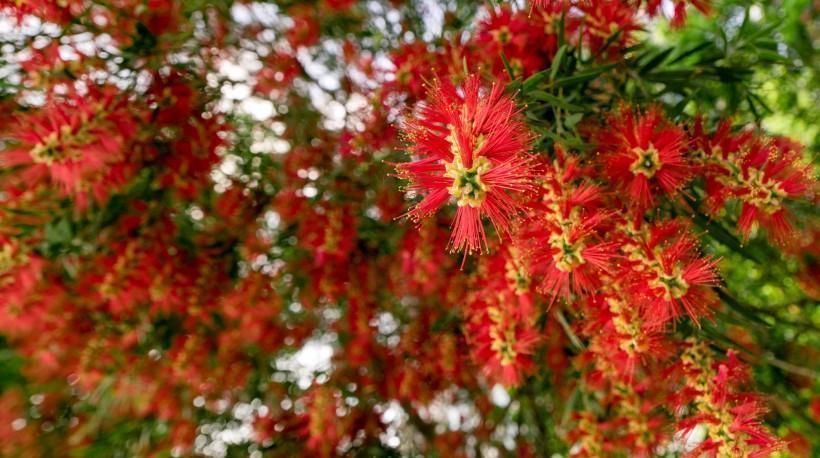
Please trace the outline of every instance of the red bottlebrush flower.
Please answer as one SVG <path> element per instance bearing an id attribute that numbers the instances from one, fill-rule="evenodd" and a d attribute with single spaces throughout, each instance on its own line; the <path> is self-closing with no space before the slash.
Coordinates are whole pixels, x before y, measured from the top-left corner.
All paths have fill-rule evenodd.
<path id="1" fill-rule="evenodd" d="M 642 114 L 625 107 L 608 118 L 608 126 L 599 133 L 597 140 L 598 147 L 605 155 L 603 159 L 606 176 L 628 193 L 631 201 L 635 202 L 636 209 L 641 213 L 652 206 L 654 202 L 653 194 L 658 189 L 667 194 L 672 194 L 688 182 L 691 175 L 691 166 L 683 156 L 685 144 L 683 131 L 665 119 L 659 108 L 655 107 Z"/>
<path id="2" fill-rule="evenodd" d="M 604 241 L 601 233 L 611 216 L 608 212 L 601 210 L 602 194 L 597 186 L 579 180 L 585 174 L 585 170 L 574 157 L 567 155 L 559 145 L 555 151 L 556 159 L 553 163 L 544 166 L 544 174 L 540 182 L 540 201 L 533 203 L 533 209 L 518 236 L 521 244 L 530 255 L 533 274 L 542 277 L 539 291 L 554 298 L 561 296 L 568 299 L 575 294 L 583 294 L 600 286 L 599 276 L 608 270 L 615 253 L 615 244 Z"/>
<path id="3" fill-rule="evenodd" d="M 453 267 L 452 258 L 446 254 L 446 248 L 448 237 L 446 229 L 437 225 L 435 220 L 430 219 L 421 224 L 418 231 L 408 231 L 404 236 L 397 257 L 399 261 L 396 266 L 395 279 L 396 290 L 419 294 L 429 294 L 447 284 L 449 279 L 437 274 L 442 267 Z"/>
<path id="4" fill-rule="evenodd" d="M 0 165 L 7 167 L 26 166 L 23 179 L 31 184 L 50 180 L 55 183 L 64 194 L 83 199 L 88 190 L 97 191 L 98 198 L 111 190 L 103 191 L 92 188 L 101 181 L 110 186 L 112 182 L 122 183 L 122 172 L 113 165 L 124 160 L 125 146 L 135 133 L 136 120 L 125 104 L 116 100 L 114 90 L 102 89 L 84 97 L 78 95 L 49 101 L 43 108 L 19 119 L 12 131 L 5 134 L 13 142 L 10 148 L 0 152 Z"/>
<path id="5" fill-rule="evenodd" d="M 724 206 L 731 195 L 728 191 L 728 177 L 737 166 L 733 163 L 739 157 L 740 153 L 753 138 L 752 133 L 748 131 L 737 133 L 732 133 L 730 121 L 721 121 L 712 134 L 706 133 L 702 118 L 695 119 L 694 128 L 693 143 L 699 150 L 700 156 L 696 159 L 699 170 L 704 176 L 707 197 L 705 201 L 709 213 L 716 213 Z"/>
<path id="6" fill-rule="evenodd" d="M 673 220 L 638 229 L 627 235 L 620 245 L 624 254 L 623 275 L 627 280 L 631 292 L 642 305 L 643 309 L 642 318 L 649 326 L 656 328 L 662 326 L 686 313 L 694 321 L 707 314 L 717 302 L 717 298 L 712 288 L 720 282 L 715 267 L 718 261 L 698 256 L 696 239 L 685 233 L 687 226 Z"/>
<path id="7" fill-rule="evenodd" d="M 589 319 L 583 329 L 584 333 L 590 336 L 589 349 L 598 354 L 607 355 L 607 359 L 598 363 L 598 367 L 606 367 L 605 372 L 614 374 L 619 380 L 631 382 L 640 366 L 649 359 L 657 360 L 663 358 L 668 352 L 661 332 L 643 319 L 640 308 L 634 306 L 633 302 L 620 285 L 618 279 L 607 279 L 607 285 L 604 289 L 604 293 L 591 296 L 586 304 L 585 313 L 589 314 Z"/>
<path id="8" fill-rule="evenodd" d="M 621 0 L 597 0 L 588 2 L 580 2 L 578 7 L 583 13 L 583 28 L 584 34 L 583 38 L 593 53 L 603 52 L 605 46 L 610 46 L 608 55 L 617 55 L 622 48 L 632 43 L 632 33 L 641 29 L 638 20 L 638 11 L 632 2 Z M 610 42 L 615 33 L 619 34 L 613 46 Z"/>
<path id="9" fill-rule="evenodd" d="M 530 318 L 521 315 L 516 295 L 510 291 L 495 292 L 491 290 L 474 296 L 468 311 L 470 317 L 467 327 L 468 340 L 471 345 L 474 359 L 487 377 L 506 386 L 515 386 L 521 383 L 523 376 L 533 369 L 532 354 L 535 346 L 539 340 L 539 336 Z"/>
<path id="10" fill-rule="evenodd" d="M 299 240 L 301 246 L 310 251 L 313 257 L 314 265 L 320 267 L 329 263 L 343 263 L 353 248 L 356 238 L 355 233 L 356 229 L 353 212 L 347 207 L 326 209 L 318 206 L 310 217 L 316 224 L 304 225 L 300 226 Z"/>
<path id="11" fill-rule="evenodd" d="M 816 185 L 807 166 L 801 164 L 801 145 L 784 138 L 756 138 L 749 132 L 731 134 L 729 122 L 720 123 L 712 135 L 705 134 L 701 121 L 695 123 L 695 141 L 702 150 L 701 165 L 704 172 L 709 210 L 714 213 L 721 209 L 730 198 L 740 199 L 741 207 L 737 229 L 747 239 L 756 225 L 763 226 L 778 243 L 787 244 L 792 240 L 795 231 L 790 221 L 785 201 L 806 197 L 814 191 Z"/>
<path id="12" fill-rule="evenodd" d="M 318 42 L 320 35 L 318 16 L 318 11 L 315 7 L 306 5 L 297 5 L 289 8 L 288 13 L 293 21 L 293 25 L 287 32 L 287 38 L 290 45 L 294 48 L 307 47 L 312 46 Z"/>
<path id="13" fill-rule="evenodd" d="M 410 43 L 404 43 L 396 49 L 392 51 L 390 57 L 393 68 L 392 77 L 392 81 L 386 84 L 386 90 L 392 89 L 396 92 L 402 93 L 413 100 L 417 100 L 423 98 L 426 88 L 423 79 L 419 74 L 419 69 L 423 70 L 436 67 L 432 65 L 430 53 L 424 43 L 419 41 L 415 41 Z"/>
<path id="14" fill-rule="evenodd" d="M 686 384 L 683 389 L 673 395 L 675 404 L 682 406 L 691 404 L 692 408 L 683 410 L 691 412 L 690 417 L 682 419 L 678 424 L 683 432 L 689 432 L 699 424 L 705 427 L 706 437 L 696 448 L 688 452 L 688 456 L 696 457 L 705 456 L 713 457 L 734 456 L 754 457 L 761 458 L 770 455 L 783 447 L 782 442 L 766 430 L 759 418 L 766 411 L 760 404 L 758 397 L 753 394 L 742 392 L 737 388 L 748 380 L 747 368 L 738 360 L 735 352 L 730 349 L 724 361 L 715 361 L 704 343 L 690 340 L 681 358 L 679 367 Z"/>
<path id="15" fill-rule="evenodd" d="M 503 54 L 514 76 L 525 78 L 546 67 L 557 50 L 558 44 L 558 35 L 554 33 L 544 33 L 544 24 L 527 16 L 526 12 L 521 10 L 514 12 L 507 5 L 497 10 L 491 8 L 489 18 L 480 23 L 476 43 L 480 52 L 487 56 L 492 56 L 485 61 L 492 62 L 492 74 L 505 80 L 510 77 L 504 61 L 495 57 Z M 531 45 L 536 40 L 539 45 L 535 48 Z M 535 19 L 541 19 L 539 14 Z"/>
<path id="16" fill-rule="evenodd" d="M 561 296 L 568 299 L 574 294 L 585 294 L 601 284 L 600 274 L 607 271 L 614 257 L 615 246 L 611 243 L 601 241 L 596 235 L 610 216 L 606 213 L 597 212 L 581 216 L 575 224 L 549 233 L 547 239 L 541 241 L 541 253 L 534 255 L 534 263 L 543 265 L 543 279 L 538 291 L 553 297 Z"/>
<path id="17" fill-rule="evenodd" d="M 191 198 L 206 187 L 212 185 L 209 174 L 219 159 L 217 148 L 224 143 L 223 134 L 227 126 L 219 116 L 213 116 L 203 110 L 201 94 L 190 83 L 184 74 L 172 72 L 167 76 L 155 71 L 152 84 L 148 91 L 148 100 L 157 105 L 152 115 L 153 126 L 160 128 L 153 142 L 145 145 L 145 155 L 156 158 L 162 165 L 158 179 L 162 187 L 172 189 L 187 198 Z"/>
<path id="18" fill-rule="evenodd" d="M 503 94 L 503 88 L 497 84 L 486 90 L 482 89 L 478 76 L 472 76 L 465 82 L 462 94 L 451 84 L 437 82 L 432 86 L 428 103 L 423 104 L 406 126 L 407 137 L 412 143 L 411 150 L 418 160 L 397 165 L 397 169 L 400 176 L 410 181 L 409 189 L 425 194 L 425 198 L 408 212 L 408 216 L 416 220 L 426 217 L 437 211 L 451 199 L 458 204 L 450 245 L 454 251 L 464 251 L 466 255 L 487 246 L 482 218 L 486 216 L 499 233 L 508 233 L 512 219 L 521 206 L 511 194 L 521 194 L 529 189 L 531 179 L 530 158 L 527 153 L 530 137 L 524 124 L 518 117 L 518 111 L 512 99 Z"/>
<path id="19" fill-rule="evenodd" d="M 688 235 L 683 235 L 662 249 L 652 269 L 648 273 L 648 296 L 653 297 L 645 314 L 650 324 L 662 325 L 686 313 L 692 319 L 697 321 L 699 317 L 708 314 L 718 300 L 711 288 L 719 284 L 719 278 L 715 270 L 716 260 L 698 257 L 696 250 L 696 241 Z"/>
<path id="20" fill-rule="evenodd" d="M 301 69 L 301 65 L 294 55 L 284 52 L 278 51 L 272 53 L 265 58 L 265 67 L 260 70 L 256 77 L 256 82 L 255 91 L 264 95 L 276 91 L 280 91 L 286 89 L 300 73 Z"/>
<path id="21" fill-rule="evenodd" d="M 741 173 L 738 177 L 740 186 L 734 191 L 743 203 L 737 226 L 744 237 L 748 237 L 755 223 L 759 224 L 769 230 L 777 242 L 786 243 L 793 235 L 794 231 L 783 203 L 785 199 L 801 198 L 813 190 L 814 184 L 807 167 L 799 165 L 800 158 L 800 146 L 780 138 L 770 142 L 762 141 L 754 142 L 741 160 Z"/>
<path id="22" fill-rule="evenodd" d="M 575 458 L 587 458 L 605 456 L 608 443 L 607 437 L 609 426 L 600 420 L 597 415 L 589 411 L 581 411 L 574 413 L 575 427 L 568 432 L 567 439 L 573 442 L 573 447 L 569 455 Z"/>
<path id="23" fill-rule="evenodd" d="M 483 259 L 479 266 L 477 281 L 483 288 L 472 295 L 466 313 L 468 322 L 466 332 L 467 338 L 472 350 L 474 361 L 482 367 L 485 375 L 494 381 L 510 386 L 519 385 L 523 376 L 533 368 L 532 354 L 535 346 L 540 339 L 535 323 L 536 312 L 533 302 L 531 281 L 525 267 L 527 261 L 516 248 L 507 246 L 502 250 L 490 257 Z"/>
<path id="24" fill-rule="evenodd" d="M 318 385 L 312 388 L 306 400 L 308 408 L 305 415 L 307 422 L 304 428 L 304 434 L 307 438 L 306 445 L 317 457 L 332 457 L 336 452 L 336 447 L 344 432 L 344 424 L 337 414 L 340 403 L 340 393 L 330 387 Z"/>

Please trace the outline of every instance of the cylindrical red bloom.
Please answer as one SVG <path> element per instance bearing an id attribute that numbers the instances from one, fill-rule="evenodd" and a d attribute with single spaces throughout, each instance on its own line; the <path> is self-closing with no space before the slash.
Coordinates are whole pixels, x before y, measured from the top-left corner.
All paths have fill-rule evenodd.
<path id="1" fill-rule="evenodd" d="M 397 165 L 400 176 L 410 181 L 409 189 L 426 195 L 424 199 L 408 212 L 408 216 L 417 220 L 436 212 L 450 200 L 458 204 L 450 246 L 455 251 L 475 252 L 487 246 L 482 217 L 487 216 L 499 234 L 508 232 L 511 221 L 520 206 L 513 196 L 529 190 L 532 174 L 528 152 L 530 136 L 512 99 L 503 94 L 503 88 L 496 84 L 488 90 L 482 87 L 478 76 L 470 76 L 461 90 L 448 82 L 435 82 L 430 91 L 428 102 L 421 105 L 406 125 L 406 132 L 415 161 Z"/>
<path id="2" fill-rule="evenodd" d="M 684 134 L 682 130 L 665 119 L 659 108 L 652 108 L 644 113 L 636 112 L 629 108 L 624 107 L 608 118 L 608 126 L 599 133 L 597 139 L 598 147 L 605 155 L 606 175 L 618 186 L 625 191 L 640 213 L 655 204 L 653 194 L 659 191 L 668 194 L 672 194 L 686 184 L 691 174 L 691 167 L 684 157 Z"/>

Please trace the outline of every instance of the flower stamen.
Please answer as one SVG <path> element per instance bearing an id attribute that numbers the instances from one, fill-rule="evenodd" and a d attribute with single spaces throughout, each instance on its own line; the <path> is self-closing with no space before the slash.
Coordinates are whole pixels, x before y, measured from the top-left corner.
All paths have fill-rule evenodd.
<path id="1" fill-rule="evenodd" d="M 482 176 L 488 172 L 491 168 L 491 164 L 489 160 L 482 156 L 477 157 L 473 162 L 473 166 L 469 168 L 465 167 L 461 159 L 460 155 L 455 155 L 453 161 L 445 165 L 445 176 L 453 179 L 453 183 L 448 189 L 449 193 L 455 198 L 459 207 L 469 206 L 473 208 L 480 208 L 486 197 L 488 187 L 486 183 L 482 180 Z"/>

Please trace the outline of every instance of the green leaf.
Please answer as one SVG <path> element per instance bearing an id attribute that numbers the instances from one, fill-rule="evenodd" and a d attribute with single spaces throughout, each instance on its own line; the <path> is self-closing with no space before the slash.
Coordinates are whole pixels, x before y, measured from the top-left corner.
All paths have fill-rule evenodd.
<path id="1" fill-rule="evenodd" d="M 790 62 L 788 58 L 778 53 L 778 52 L 766 49 L 758 49 L 756 52 L 757 58 L 762 62 L 785 64 L 787 64 Z"/>
<path id="2" fill-rule="evenodd" d="M 615 64 L 608 64 L 574 75 L 557 79 L 554 84 L 557 87 L 564 87 L 571 86 L 592 80 L 594 79 L 603 73 L 615 67 Z"/>
<path id="3" fill-rule="evenodd" d="M 546 70 L 539 72 L 532 75 L 523 82 L 522 87 L 525 93 L 531 89 L 546 78 L 547 74 Z"/>
<path id="4" fill-rule="evenodd" d="M 640 68 L 640 73 L 648 73 L 650 72 L 668 58 L 668 57 L 675 49 L 674 47 L 670 47 L 660 52 L 651 58 L 644 64 Z"/>
<path id="5" fill-rule="evenodd" d="M 55 222 L 50 223 L 45 227 L 44 236 L 47 243 L 51 245 L 61 245 L 70 242 L 73 237 L 73 232 L 70 223 L 67 219 L 60 219 Z"/>
<path id="6" fill-rule="evenodd" d="M 569 103 L 561 98 L 555 96 L 544 91 L 537 90 L 539 91 L 533 91 L 527 94 L 536 100 L 544 101 L 554 106 L 570 111 L 582 111 L 583 107 Z"/>
<path id="7" fill-rule="evenodd" d="M 567 45 L 562 45 L 558 50 L 553 61 L 551 65 L 550 72 L 550 81 L 554 81 L 562 63 L 565 55 L 567 51 Z"/>
<path id="8" fill-rule="evenodd" d="M 575 113 L 570 115 L 569 115 L 564 118 L 564 124 L 570 129 L 574 129 L 577 124 L 583 117 L 585 113 Z"/>
<path id="9" fill-rule="evenodd" d="M 692 55 L 712 46 L 714 44 L 709 41 L 705 41 L 698 44 L 676 56 L 669 63 L 677 63 L 683 60 Z"/>

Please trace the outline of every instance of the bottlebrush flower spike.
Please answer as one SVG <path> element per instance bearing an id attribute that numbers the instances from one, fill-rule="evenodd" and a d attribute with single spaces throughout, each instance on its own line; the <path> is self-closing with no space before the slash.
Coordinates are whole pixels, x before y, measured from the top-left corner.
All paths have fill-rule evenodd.
<path id="1" fill-rule="evenodd" d="M 784 205 L 785 199 L 804 197 L 811 189 L 813 184 L 807 169 L 797 164 L 800 159 L 799 148 L 790 142 L 761 140 L 754 142 L 740 161 L 741 173 L 738 177 L 740 186 L 735 191 L 743 203 L 738 221 L 738 228 L 743 236 L 747 239 L 756 223 L 768 230 L 776 241 L 786 244 L 794 234 L 794 229 L 788 218 L 788 213 Z"/>
<path id="2" fill-rule="evenodd" d="M 306 403 L 309 407 L 304 415 L 306 422 L 303 429 L 303 433 L 306 437 L 307 448 L 317 457 L 328 457 L 333 456 L 337 445 L 344 432 L 344 422 L 337 413 L 340 405 L 340 394 L 334 389 L 324 386 L 316 386 L 306 395 Z"/>
<path id="3" fill-rule="evenodd" d="M 712 288 L 718 285 L 719 278 L 715 268 L 718 260 L 701 257 L 698 252 L 696 240 L 686 232 L 688 226 L 676 220 L 672 220 L 638 228 L 634 231 L 622 226 L 627 235 L 620 245 L 625 259 L 623 277 L 628 278 L 632 295 L 642 304 L 643 318 L 649 327 L 658 328 L 686 314 L 694 321 L 708 314 L 718 301 Z"/>
<path id="4" fill-rule="evenodd" d="M 510 75 L 507 64 L 513 75 L 525 78 L 548 66 L 558 48 L 558 37 L 557 30 L 549 30 L 558 28 L 547 22 L 551 16 L 545 11 L 541 11 L 537 14 L 528 16 L 528 12 L 521 10 L 515 11 L 508 5 L 503 5 L 500 9 L 489 9 L 489 17 L 478 25 L 476 41 L 477 49 L 482 55 L 494 56 L 486 60 L 493 63 L 491 70 L 493 75 L 500 79 L 507 80 Z M 502 53 L 506 56 L 506 61 L 494 58 Z M 539 43 L 537 47 L 532 46 L 533 41 Z"/>
<path id="5" fill-rule="evenodd" d="M 633 305 L 631 299 L 620 286 L 616 278 L 606 278 L 604 292 L 589 298 L 586 309 L 590 319 L 584 328 L 584 332 L 591 337 L 589 347 L 593 352 L 608 356 L 599 363 L 608 367 L 606 373 L 612 373 L 621 380 L 632 381 L 637 369 L 649 359 L 660 359 L 667 351 L 661 332 L 647 323 L 641 317 L 641 310 Z"/>
<path id="6" fill-rule="evenodd" d="M 708 314 L 717 301 L 711 288 L 717 285 L 719 280 L 715 270 L 716 261 L 698 257 L 693 259 L 690 251 L 694 249 L 694 242 L 687 237 L 683 237 L 662 252 L 661 261 L 651 274 L 652 278 L 649 283 L 649 291 L 655 298 L 649 305 L 649 309 L 646 314 L 650 323 L 663 324 L 686 313 L 695 322 L 702 316 Z"/>
<path id="7" fill-rule="evenodd" d="M 775 241 L 787 245 L 793 238 L 795 232 L 785 205 L 788 200 L 806 197 L 815 189 L 816 184 L 807 165 L 801 165 L 801 145 L 784 138 L 774 138 L 756 137 L 749 132 L 732 133 L 728 122 L 721 123 L 712 135 L 705 134 L 701 121 L 695 123 L 695 141 L 702 150 L 703 155 L 700 159 L 706 178 L 707 203 L 711 212 L 718 212 L 731 197 L 741 200 L 741 208 L 738 220 L 738 230 L 747 239 L 756 225 L 766 229 Z"/>
<path id="8" fill-rule="evenodd" d="M 597 0 L 595 1 L 580 1 L 577 6 L 583 13 L 583 25 L 584 39 L 593 53 L 603 52 L 609 50 L 608 54 L 612 56 L 616 55 L 625 47 L 633 42 L 632 33 L 641 29 L 638 19 L 639 12 L 637 6 L 628 1 L 620 0 Z M 616 45 L 607 48 L 614 36 Z"/>
<path id="9" fill-rule="evenodd" d="M 125 104 L 115 99 L 115 92 L 111 87 L 93 91 L 88 97 L 74 96 L 51 100 L 41 109 L 21 117 L 6 136 L 12 140 L 12 147 L 0 153 L 0 166 L 7 167 L 25 166 L 22 179 L 30 184 L 51 180 L 65 194 L 82 199 L 93 185 L 104 180 L 109 187 L 119 181 L 116 173 L 109 173 L 114 164 L 125 159 L 124 147 L 132 138 L 136 129 L 136 119 Z M 96 103 L 87 103 L 94 95 L 99 99 Z M 111 190 L 97 192 L 99 198 Z"/>
<path id="10" fill-rule="evenodd" d="M 698 117 L 694 122 L 693 131 L 693 143 L 698 149 L 699 156 L 695 159 L 700 173 L 704 175 L 706 195 L 705 203 L 709 212 L 715 214 L 721 210 L 731 196 L 729 192 L 731 173 L 739 168 L 735 162 L 748 143 L 754 138 L 751 131 L 732 133 L 731 121 L 725 120 L 719 123 L 713 133 L 706 133 L 702 118 Z"/>
<path id="11" fill-rule="evenodd" d="M 627 107 L 623 107 L 608 118 L 608 125 L 598 134 L 597 141 L 599 149 L 604 155 L 603 161 L 607 177 L 611 178 L 617 186 L 627 193 L 631 201 L 635 202 L 635 207 L 639 214 L 653 206 L 655 193 L 659 190 L 667 194 L 673 194 L 688 182 L 691 175 L 691 166 L 683 156 L 685 144 L 683 130 L 666 120 L 658 107 L 651 108 L 643 114 Z"/>
<path id="12" fill-rule="evenodd" d="M 612 214 L 599 208 L 602 202 L 601 190 L 595 185 L 581 180 L 585 173 L 585 168 L 580 165 L 575 157 L 567 155 L 558 145 L 555 149 L 556 160 L 544 167 L 544 173 L 539 190 L 540 201 L 535 203 L 519 235 L 520 243 L 531 253 L 533 273 L 542 278 L 539 291 L 553 298 L 562 297 L 569 299 L 572 295 L 583 294 L 600 286 L 599 276 L 608 270 L 616 248 L 615 244 L 604 241 L 601 232 L 605 227 Z"/>
<path id="13" fill-rule="evenodd" d="M 503 87 L 495 83 L 489 90 L 482 88 L 479 78 L 474 75 L 467 78 L 461 91 L 450 83 L 437 81 L 431 87 L 427 103 L 422 104 L 413 118 L 406 123 L 406 135 L 411 144 L 411 151 L 418 160 L 397 165 L 398 175 L 410 181 L 409 189 L 426 195 L 407 215 L 417 221 L 437 211 L 451 199 L 458 204 L 449 246 L 454 251 L 464 251 L 465 255 L 488 247 L 482 218 L 486 216 L 499 234 L 508 233 L 512 219 L 521 206 L 513 196 L 529 190 L 532 176 L 529 149 L 530 136 L 512 99 L 503 94 Z"/>
<path id="14" fill-rule="evenodd" d="M 715 361 L 705 343 L 695 341 L 690 338 L 681 357 L 679 368 L 687 385 L 674 396 L 673 403 L 683 407 L 691 404 L 692 409 L 684 409 L 683 412 L 691 412 L 690 416 L 681 420 L 678 425 L 686 434 L 699 424 L 705 426 L 706 438 L 686 455 L 693 457 L 726 457 L 730 456 L 759 457 L 769 456 L 783 447 L 783 443 L 765 429 L 759 418 L 765 411 L 756 395 L 739 391 L 738 387 L 748 380 L 747 368 L 738 360 L 735 351 L 729 350 L 724 361 Z"/>
<path id="15" fill-rule="evenodd" d="M 468 310 L 469 321 L 467 327 L 468 340 L 473 350 L 473 358 L 487 377 L 506 386 L 515 386 L 521 383 L 523 377 L 534 368 L 532 357 L 535 346 L 539 340 L 539 336 L 530 317 L 522 316 L 519 296 L 509 290 L 495 292 L 490 289 L 474 295 Z"/>

